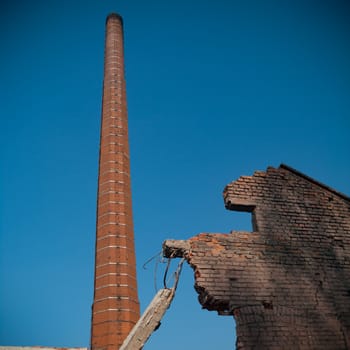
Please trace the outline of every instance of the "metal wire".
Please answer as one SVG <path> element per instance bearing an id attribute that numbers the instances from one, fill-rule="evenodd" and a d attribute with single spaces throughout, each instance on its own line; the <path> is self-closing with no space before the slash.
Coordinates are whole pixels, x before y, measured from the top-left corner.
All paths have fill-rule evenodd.
<path id="1" fill-rule="evenodd" d="M 182 258 L 178 264 L 177 268 L 176 269 L 170 277 L 168 278 L 169 269 L 170 269 L 171 262 L 175 257 L 175 253 L 174 253 L 168 258 L 164 258 L 162 254 L 162 251 L 159 252 L 146 261 L 143 265 L 143 269 L 147 269 L 147 265 L 154 260 L 155 260 L 154 272 L 154 286 L 156 294 L 158 291 L 157 281 L 157 277 L 158 267 L 159 263 L 163 263 L 166 262 L 166 267 L 164 272 L 163 281 L 163 286 L 165 289 L 169 289 L 168 284 L 171 279 L 174 278 L 174 284 L 172 288 L 176 290 L 179 280 L 185 258 Z"/>
<path id="2" fill-rule="evenodd" d="M 171 260 L 171 259 L 170 257 L 167 261 L 167 265 L 164 273 L 163 280 L 163 285 L 166 290 L 167 288 L 167 283 L 166 283 L 168 271 L 170 266 Z"/>
<path id="3" fill-rule="evenodd" d="M 185 258 L 182 258 L 179 263 L 177 269 L 174 274 L 175 281 L 174 284 L 174 290 L 176 290 L 178 283 L 180 275 L 182 270 L 183 264 L 185 260 Z"/>
<path id="4" fill-rule="evenodd" d="M 142 265 L 143 269 L 145 269 L 146 271 L 147 267 L 146 266 L 153 260 L 160 256 L 161 256 L 162 252 L 161 250 L 160 252 L 159 252 L 150 258 Z"/>
<path id="5" fill-rule="evenodd" d="M 160 251 L 149 259 L 143 264 L 143 269 L 147 269 L 147 265 L 154 260 L 155 260 L 154 271 L 154 276 L 153 280 L 155 292 L 157 293 L 158 289 L 157 284 L 157 276 L 158 264 L 161 262 L 163 262 L 162 251 Z"/>
<path id="6" fill-rule="evenodd" d="M 174 272 L 170 278 L 174 278 L 174 286 L 171 288 L 175 288 L 173 289 L 176 290 L 181 272 L 182 270 L 183 264 L 185 260 L 185 258 L 182 258 L 178 264 L 177 268 Z M 171 260 L 173 259 L 175 255 L 176 254 L 173 254 L 174 256 L 172 256 L 168 259 L 167 264 L 167 266 L 164 274 L 163 281 L 164 288 L 167 289 L 167 276 L 170 265 Z"/>

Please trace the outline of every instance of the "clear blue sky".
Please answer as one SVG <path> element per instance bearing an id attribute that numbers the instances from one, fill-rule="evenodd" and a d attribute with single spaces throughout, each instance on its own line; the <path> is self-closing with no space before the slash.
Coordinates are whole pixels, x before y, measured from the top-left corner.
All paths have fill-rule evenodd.
<path id="1" fill-rule="evenodd" d="M 134 215 L 140 301 L 143 310 L 154 295 L 154 262 L 143 270 L 142 264 L 159 251 L 165 238 L 185 239 L 201 232 L 228 232 L 232 229 L 249 229 L 248 216 L 225 211 L 221 194 L 225 185 L 239 177 L 283 162 L 349 195 L 350 191 L 350 45 L 349 1 L 304 1 L 168 0 L 91 1 L 65 0 L 36 1 L 6 0 L 0 6 L 1 169 L 0 266 L 0 345 L 88 346 L 93 283 L 95 216 L 105 17 L 111 12 L 119 12 L 125 19 L 125 47 Z M 194 349 L 233 349 L 235 337 L 233 319 L 202 310 L 198 302 L 191 269 L 186 265 L 175 300 L 160 328 L 144 349 L 178 349 L 179 345 Z M 160 265 L 158 280 L 160 286 L 164 267 Z"/>

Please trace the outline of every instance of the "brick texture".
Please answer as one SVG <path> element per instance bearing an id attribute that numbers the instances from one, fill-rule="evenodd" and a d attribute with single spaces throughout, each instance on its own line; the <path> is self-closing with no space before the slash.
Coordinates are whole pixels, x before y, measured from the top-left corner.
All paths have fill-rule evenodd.
<path id="1" fill-rule="evenodd" d="M 92 312 L 91 339 L 91 349 L 96 350 L 115 350 L 119 348 L 140 316 L 139 304 L 137 290 L 131 194 L 126 95 L 124 72 L 123 37 L 123 23 L 121 17 L 116 14 L 111 14 L 106 19 L 105 57 L 100 146 L 97 212 L 94 297 Z"/>
<path id="2" fill-rule="evenodd" d="M 243 232 L 233 231 L 229 234 L 216 234 L 202 233 L 186 241 L 165 241 L 164 255 L 184 255 L 195 271 L 195 288 L 199 294 L 199 301 L 205 309 L 214 310 L 223 315 L 233 315 L 236 321 L 237 331 L 236 349 L 328 349 L 341 350 L 350 348 L 350 198 L 345 196 L 299 172 L 285 165 L 278 168 L 268 168 L 266 172 L 256 171 L 253 176 L 243 176 L 228 185 L 223 192 L 226 209 L 251 212 L 254 232 Z"/>

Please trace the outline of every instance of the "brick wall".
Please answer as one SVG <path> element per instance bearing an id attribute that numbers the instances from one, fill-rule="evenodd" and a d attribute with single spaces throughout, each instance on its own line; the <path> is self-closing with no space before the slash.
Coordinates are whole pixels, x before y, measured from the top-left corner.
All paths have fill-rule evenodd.
<path id="1" fill-rule="evenodd" d="M 116 14 L 110 14 L 106 22 L 105 57 L 103 93 L 99 169 L 96 240 L 94 301 L 92 311 L 91 346 L 93 350 L 115 350 L 119 348 L 128 334 L 139 318 L 140 314 L 137 289 L 133 226 L 131 200 L 130 173 L 128 135 L 126 95 L 124 72 L 123 41 L 123 25 L 121 17 Z"/>
<path id="2" fill-rule="evenodd" d="M 164 246 L 165 255 L 185 256 L 195 271 L 195 288 L 199 294 L 199 301 L 205 309 L 218 311 L 221 315 L 234 315 L 237 327 L 237 349 L 326 349 L 342 350 L 350 348 L 350 199 L 326 186 L 284 165 L 276 169 L 271 167 L 265 172 L 258 171 L 252 176 L 243 176 L 226 187 L 224 191 L 225 206 L 230 210 L 247 211 L 252 213 L 254 232 L 241 232 L 233 231 L 229 234 L 211 234 L 203 233 L 186 241 L 165 241 Z"/>

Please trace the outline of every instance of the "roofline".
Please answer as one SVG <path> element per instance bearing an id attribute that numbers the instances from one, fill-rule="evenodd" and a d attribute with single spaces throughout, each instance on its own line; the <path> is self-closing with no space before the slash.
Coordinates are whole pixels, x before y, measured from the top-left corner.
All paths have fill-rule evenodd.
<path id="1" fill-rule="evenodd" d="M 293 173 L 298 176 L 303 178 L 316 185 L 336 195 L 349 202 L 350 202 L 350 197 L 342 193 L 337 191 L 330 187 L 314 179 L 309 176 L 304 174 L 297 170 L 287 165 L 282 163 L 279 167 Z"/>

